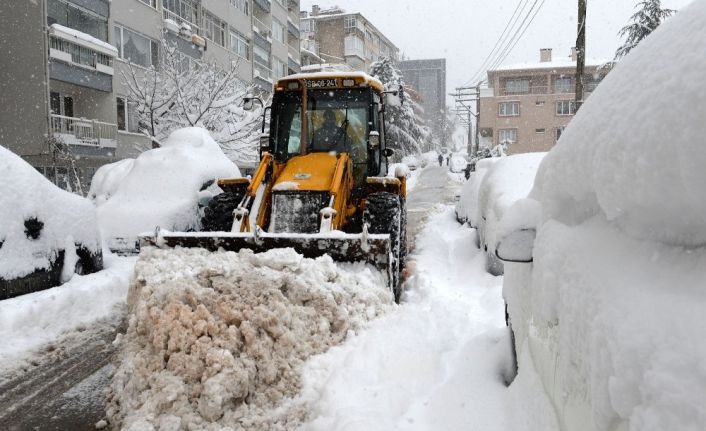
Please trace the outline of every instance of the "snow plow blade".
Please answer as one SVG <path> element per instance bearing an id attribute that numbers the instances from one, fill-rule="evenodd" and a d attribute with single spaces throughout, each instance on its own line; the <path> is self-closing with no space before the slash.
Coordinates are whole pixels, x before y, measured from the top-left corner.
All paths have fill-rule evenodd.
<path id="1" fill-rule="evenodd" d="M 250 233 L 202 232 L 194 233 L 174 233 L 161 231 L 156 235 L 140 237 L 140 247 L 152 246 L 160 248 L 200 248 L 212 251 L 224 250 L 237 252 L 242 249 L 250 249 L 257 253 L 263 252 L 277 248 L 291 248 L 305 257 L 312 258 L 329 255 L 334 261 L 352 263 L 359 262 L 368 263 L 389 274 L 391 269 L 390 251 L 391 247 L 389 235 L 385 234 L 342 234 L 338 233 L 334 235 L 310 234 L 274 234 L 262 233 L 256 236 Z"/>

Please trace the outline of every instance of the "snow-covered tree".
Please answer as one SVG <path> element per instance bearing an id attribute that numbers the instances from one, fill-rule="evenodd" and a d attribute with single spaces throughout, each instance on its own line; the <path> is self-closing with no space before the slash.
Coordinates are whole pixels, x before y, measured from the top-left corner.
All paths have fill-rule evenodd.
<path id="1" fill-rule="evenodd" d="M 148 70 L 138 69 L 130 65 L 127 73 L 123 73 L 123 79 L 128 89 L 128 98 L 136 107 L 141 131 L 148 133 L 158 141 L 165 139 L 172 131 L 182 127 L 197 126 L 206 128 L 230 158 L 239 161 L 253 161 L 257 156 L 258 130 L 261 124 L 262 106 L 251 112 L 242 110 L 242 98 L 249 94 L 258 93 L 255 87 L 237 78 L 238 62 L 232 62 L 226 70 L 214 63 L 193 60 L 180 53 L 175 45 L 162 41 L 159 66 Z"/>
<path id="2" fill-rule="evenodd" d="M 385 114 L 386 122 L 386 138 L 390 147 L 398 151 L 398 158 L 411 154 L 420 153 L 423 146 L 431 137 L 431 132 L 424 124 L 422 119 L 415 113 L 415 102 L 409 98 L 404 98 L 404 103 L 387 105 Z M 370 74 L 382 82 L 386 91 L 396 91 L 405 85 L 402 75 L 390 59 L 384 58 L 371 65 Z M 423 112 L 420 106 L 416 111 Z"/>
<path id="3" fill-rule="evenodd" d="M 625 41 L 621 47 L 616 51 L 615 58 L 616 61 L 625 56 L 653 31 L 667 18 L 676 12 L 675 10 L 663 8 L 661 6 L 661 0 L 642 0 L 636 4 L 637 12 L 631 16 L 631 23 L 622 28 L 619 34 L 622 37 L 626 37 Z"/>

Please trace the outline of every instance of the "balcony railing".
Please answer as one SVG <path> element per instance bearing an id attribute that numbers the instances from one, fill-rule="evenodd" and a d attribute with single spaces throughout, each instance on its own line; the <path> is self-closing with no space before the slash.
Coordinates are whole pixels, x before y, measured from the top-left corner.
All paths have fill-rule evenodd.
<path id="1" fill-rule="evenodd" d="M 269 13 L 271 10 L 271 4 L 270 0 L 254 0 L 255 5 L 259 6 L 262 10 Z"/>
<path id="2" fill-rule="evenodd" d="M 272 79 L 272 70 L 265 66 L 260 64 L 256 61 L 254 64 L 254 75 L 263 79 L 267 81 L 271 81 Z"/>
<path id="3" fill-rule="evenodd" d="M 169 19 L 175 22 L 179 25 L 186 24 L 191 27 L 191 33 L 196 34 L 203 36 L 203 32 L 199 26 L 189 20 L 184 18 L 177 14 L 163 7 L 163 19 Z"/>
<path id="4" fill-rule="evenodd" d="M 117 125 L 90 119 L 70 117 L 53 114 L 51 114 L 51 127 L 53 134 L 63 139 L 67 144 L 115 147 L 117 138 Z"/>
<path id="5" fill-rule="evenodd" d="M 111 56 L 101 53 L 89 48 L 52 36 L 50 38 L 50 49 L 55 51 L 54 57 L 69 60 L 73 63 L 78 64 L 92 68 L 100 68 L 100 65 L 113 69 L 113 59 Z M 66 56 L 61 55 L 66 53 Z"/>

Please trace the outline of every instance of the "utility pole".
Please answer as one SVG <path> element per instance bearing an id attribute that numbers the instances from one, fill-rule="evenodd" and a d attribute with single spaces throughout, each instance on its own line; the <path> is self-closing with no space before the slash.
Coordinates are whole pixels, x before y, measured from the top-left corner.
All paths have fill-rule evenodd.
<path id="1" fill-rule="evenodd" d="M 584 96 L 584 72 L 586 48 L 585 42 L 586 34 L 586 18 L 587 0 L 578 0 L 578 22 L 576 46 L 577 54 L 576 83 L 575 99 L 576 111 L 580 108 L 583 102 Z"/>
<path id="2" fill-rule="evenodd" d="M 454 97 L 455 101 L 455 107 L 454 111 L 458 117 L 461 124 L 467 129 L 468 139 L 467 151 L 470 158 L 475 157 L 478 151 L 479 133 L 479 109 L 480 99 L 479 94 L 480 84 L 474 87 L 457 87 L 455 93 L 448 94 Z M 475 132 L 476 138 L 473 138 L 473 120 L 474 116 L 476 120 Z M 474 107 L 471 102 L 476 102 Z"/>

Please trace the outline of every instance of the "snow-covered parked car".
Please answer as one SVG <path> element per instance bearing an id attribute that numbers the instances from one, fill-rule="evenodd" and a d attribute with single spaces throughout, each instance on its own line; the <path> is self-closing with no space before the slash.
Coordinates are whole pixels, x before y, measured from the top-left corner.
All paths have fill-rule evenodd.
<path id="1" fill-rule="evenodd" d="M 452 155 L 449 162 L 449 170 L 454 173 L 459 173 L 463 172 L 466 168 L 467 162 L 466 158 L 461 155 Z"/>
<path id="2" fill-rule="evenodd" d="M 59 189 L 25 161 L 7 149 L 0 147 L 0 300 L 60 285 L 75 273 L 86 274 L 101 270 L 103 266 L 102 247 L 98 230 L 95 210 L 90 201 L 82 197 Z"/>
<path id="3" fill-rule="evenodd" d="M 488 170 L 499 158 L 487 158 L 476 161 L 476 170 L 470 174 L 468 181 L 464 184 L 460 193 L 460 197 L 455 209 L 456 219 L 462 224 L 467 223 L 474 228 L 478 228 L 478 222 L 477 218 L 478 214 L 478 197 L 481 184 Z"/>
<path id="4" fill-rule="evenodd" d="M 412 155 L 409 155 L 402 158 L 401 163 L 405 164 L 408 166 L 409 170 L 413 171 L 419 168 L 420 166 L 419 160 L 416 156 Z"/>
<path id="5" fill-rule="evenodd" d="M 616 66 L 581 108 L 542 164 L 530 197 L 510 210 L 498 250 L 499 256 L 522 263 L 506 262 L 504 294 L 514 335 L 519 374 L 538 375 L 557 413 L 561 430 L 582 431 L 613 430 L 706 430 L 706 294 L 706 100 L 703 82 L 706 59 L 701 48 L 706 44 L 706 2 L 694 2 L 664 23 Z"/>
<path id="6" fill-rule="evenodd" d="M 145 152 L 135 159 L 128 159 L 105 166 L 99 169 L 94 176 L 89 196 L 96 204 L 101 233 L 112 249 L 120 251 L 133 250 L 139 234 L 154 231 L 156 227 L 176 231 L 198 231 L 201 226 L 202 209 L 220 189 L 214 184 L 218 178 L 238 178 L 240 174 L 238 167 L 226 157 L 219 146 L 204 128 L 186 128 L 174 131 L 160 147 Z"/>
<path id="7" fill-rule="evenodd" d="M 495 253 L 498 229 L 505 213 L 516 201 L 527 196 L 532 187 L 537 170 L 546 153 L 528 153 L 502 157 L 495 162 L 488 162 L 490 165 L 487 172 L 482 180 L 478 193 L 476 218 L 479 244 L 486 254 L 486 268 L 492 275 L 503 275 L 503 263 L 497 257 Z"/>

